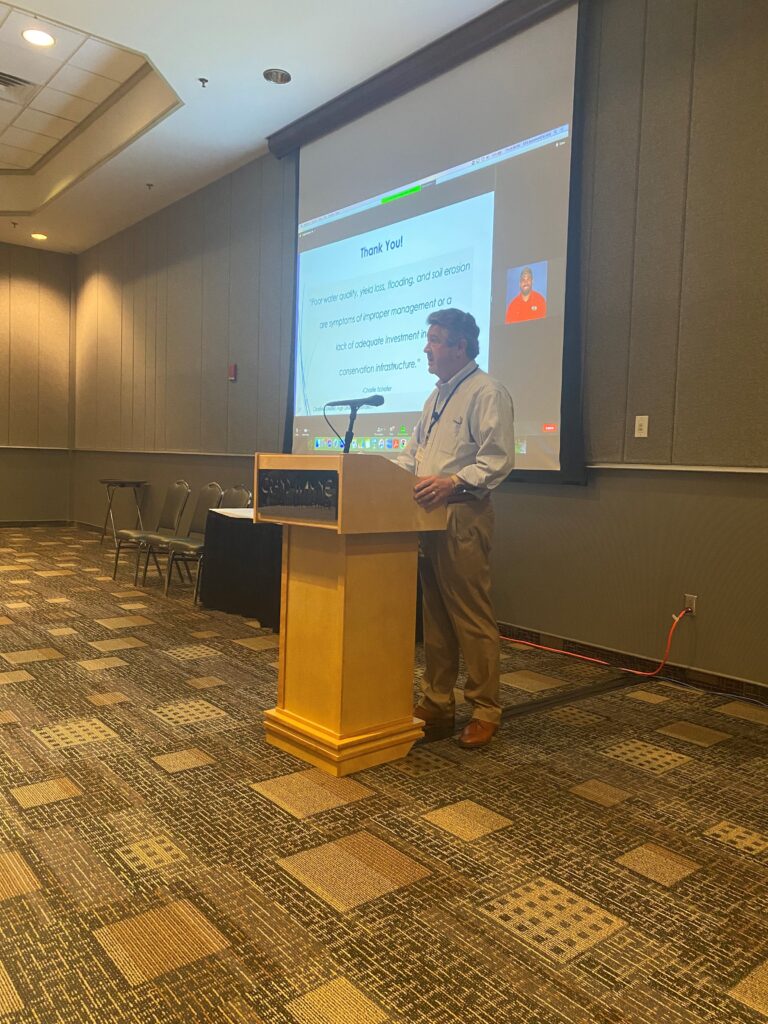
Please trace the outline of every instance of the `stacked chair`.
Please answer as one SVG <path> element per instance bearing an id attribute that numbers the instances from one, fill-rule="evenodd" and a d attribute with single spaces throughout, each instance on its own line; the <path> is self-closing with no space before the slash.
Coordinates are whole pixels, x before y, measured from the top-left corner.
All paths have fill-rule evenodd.
<path id="1" fill-rule="evenodd" d="M 207 515 L 209 510 L 220 505 L 223 493 L 221 486 L 216 482 L 210 482 L 202 487 L 197 498 L 189 527 L 189 533 L 204 532 Z M 142 580 L 142 587 L 146 582 L 146 578 L 150 556 L 152 557 L 161 579 L 163 574 L 156 556 L 160 554 L 168 555 L 170 543 L 187 538 L 179 536 L 178 526 L 173 535 L 155 535 L 145 543 L 145 555 Z"/>
<path id="2" fill-rule="evenodd" d="M 180 523 L 190 492 L 190 488 L 186 480 L 178 480 L 168 488 L 155 531 L 141 529 L 122 529 L 117 532 L 115 561 L 112 579 L 116 578 L 120 553 L 123 547 L 136 548 L 136 559 L 133 585 L 137 585 L 140 562 L 142 553 L 146 553 L 144 575 L 146 579 L 146 563 L 152 554 L 159 572 L 161 571 L 153 548 L 167 544 L 169 540 L 177 535 Z"/>
<path id="3" fill-rule="evenodd" d="M 208 508 L 214 507 L 231 508 L 246 508 L 251 504 L 252 494 L 245 485 L 239 484 L 224 492 L 216 506 L 207 506 L 204 512 L 199 516 L 200 498 L 191 523 L 188 537 L 170 539 L 167 546 L 168 556 L 165 580 L 165 594 L 168 594 L 174 564 L 179 568 L 179 562 L 183 563 L 189 575 L 189 563 L 197 563 L 198 567 L 193 598 L 194 603 L 198 600 L 204 556 L 204 535 Z"/>

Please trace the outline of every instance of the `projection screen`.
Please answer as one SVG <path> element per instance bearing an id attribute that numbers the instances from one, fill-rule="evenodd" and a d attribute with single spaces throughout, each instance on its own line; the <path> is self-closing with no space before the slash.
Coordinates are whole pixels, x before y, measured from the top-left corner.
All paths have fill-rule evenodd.
<path id="1" fill-rule="evenodd" d="M 423 350 L 430 311 L 453 306 L 472 312 L 481 328 L 479 364 L 506 385 L 516 405 L 516 469 L 559 472 L 561 467 L 565 306 L 572 149 L 577 10 L 575 4 L 496 47 L 300 150 L 300 167 L 293 452 L 338 452 L 342 445 L 322 417 L 325 403 L 379 394 L 385 398 L 381 408 L 360 410 L 352 450 L 396 457 L 405 446 L 435 380 L 428 373 Z M 342 436 L 347 422 L 343 409 L 334 409 L 332 422 Z"/>

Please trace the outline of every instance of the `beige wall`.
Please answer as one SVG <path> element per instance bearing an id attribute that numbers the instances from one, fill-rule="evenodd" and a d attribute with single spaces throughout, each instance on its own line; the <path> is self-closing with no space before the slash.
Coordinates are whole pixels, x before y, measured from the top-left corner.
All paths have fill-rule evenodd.
<path id="1" fill-rule="evenodd" d="M 768 3 L 722 0 L 594 0 L 589 19 L 582 206 L 585 420 L 588 460 L 593 462 L 768 467 L 768 347 L 765 343 L 768 305 L 763 254 L 768 250 L 768 211 L 763 194 L 768 172 L 768 146 L 754 123 L 768 104 L 765 56 L 768 45 Z M 649 415 L 649 438 L 634 438 L 636 415 Z"/>
<path id="2" fill-rule="evenodd" d="M 191 517 L 196 493 L 207 482 L 215 480 L 224 488 L 241 483 L 253 490 L 253 456 L 222 456 L 156 453 L 76 451 L 72 454 L 71 477 L 71 517 L 74 521 L 101 527 L 104 521 L 107 500 L 104 486 L 98 483 L 100 479 L 111 476 L 146 480 L 149 484 L 142 494 L 141 504 L 145 525 L 152 528 L 156 525 L 166 488 L 177 479 L 185 479 L 193 490 L 181 523 L 182 531 Z M 118 491 L 115 497 L 114 511 L 117 527 L 133 527 L 136 513 L 131 491 Z"/>
<path id="3" fill-rule="evenodd" d="M 768 638 L 763 622 L 768 594 L 768 545 L 765 536 L 768 507 L 768 475 L 636 470 L 589 470 L 587 487 L 502 485 L 495 498 L 497 525 L 493 564 L 496 611 L 500 621 L 536 631 L 660 660 L 673 614 L 684 608 L 684 593 L 698 594 L 696 618 L 683 620 L 675 634 L 672 662 L 768 685 Z"/>
<path id="4" fill-rule="evenodd" d="M 73 257 L 38 251 L 31 248 L 0 243 L 0 446 L 35 448 L 69 448 L 70 381 L 70 316 Z"/>
<path id="5" fill-rule="evenodd" d="M 281 448 L 291 344 L 295 226 L 295 161 L 267 155 L 86 252 L 78 260 L 76 352 L 76 447 L 80 449 L 241 453 Z M 237 363 L 237 382 L 228 382 L 227 371 L 230 363 Z"/>
<path id="6" fill-rule="evenodd" d="M 72 414 L 70 367 L 73 355 L 71 306 L 74 257 L 0 243 L 0 521 L 68 520 L 69 454 Z"/>
<path id="7" fill-rule="evenodd" d="M 69 521 L 71 517 L 69 497 L 71 462 L 71 453 L 64 449 L 0 448 L 0 523 L 16 522 Z"/>

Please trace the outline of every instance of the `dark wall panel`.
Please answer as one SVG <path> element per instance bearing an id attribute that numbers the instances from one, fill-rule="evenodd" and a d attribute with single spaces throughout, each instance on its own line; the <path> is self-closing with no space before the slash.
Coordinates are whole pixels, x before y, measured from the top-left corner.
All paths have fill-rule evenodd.
<path id="1" fill-rule="evenodd" d="M 229 361 L 238 364 L 238 382 L 229 390 L 227 451 L 244 451 L 255 446 L 257 437 L 259 389 L 258 376 L 261 338 L 259 334 L 261 293 L 259 286 L 262 256 L 265 246 L 261 221 L 262 204 L 261 200 L 263 161 L 257 161 L 232 174 L 230 299 L 229 308 Z"/>
<path id="2" fill-rule="evenodd" d="M 294 299 L 296 279 L 296 237 L 295 226 L 298 221 L 298 154 L 283 158 L 281 162 L 282 176 L 281 202 L 283 213 L 281 228 L 282 250 L 282 275 L 280 285 L 281 307 L 280 334 L 280 350 L 279 425 L 275 448 L 282 451 L 288 407 L 288 395 L 292 381 L 290 376 L 293 357 L 292 350 L 295 318 L 294 311 Z"/>
<path id="3" fill-rule="evenodd" d="M 692 70 L 697 0 L 679 0 L 674 5 L 665 0 L 648 0 L 634 252 L 634 268 L 629 345 L 628 400 L 626 412 L 624 462 L 671 463 L 672 452 L 685 203 L 687 181 Z M 649 415 L 649 437 L 634 438 L 636 415 Z"/>
<path id="4" fill-rule="evenodd" d="M 130 230 L 130 255 L 133 301 L 133 315 L 132 319 L 133 335 L 132 357 L 131 428 L 130 439 L 126 447 L 140 450 L 146 448 L 146 382 L 147 342 L 147 280 L 146 257 L 146 223 L 142 222 Z"/>
<path id="5" fill-rule="evenodd" d="M 282 303 L 273 299 L 281 293 L 284 260 L 282 222 L 284 215 L 283 203 L 275 198 L 283 199 L 283 182 L 284 168 L 276 161 L 264 165 L 264 173 L 260 217 L 262 239 L 273 239 L 273 248 L 261 254 L 259 284 L 259 340 L 282 338 Z M 257 414 L 257 435 L 265 450 L 280 450 L 282 439 L 279 432 L 281 408 L 286 403 L 275 384 L 280 381 L 281 344 L 263 344 L 259 345 L 259 359 L 257 376 L 258 396 L 256 404 Z"/>
<path id="6" fill-rule="evenodd" d="M 203 193 L 198 192 L 176 204 L 167 211 L 166 224 L 167 267 L 166 362 L 166 421 L 164 447 L 170 450 L 201 450 L 200 413 L 202 349 L 202 279 L 203 229 Z"/>
<path id="7" fill-rule="evenodd" d="M 98 428 L 97 389 L 95 385 L 97 373 L 98 349 L 98 300 L 99 290 L 98 267 L 98 250 L 91 250 L 77 258 L 77 289 L 78 295 L 75 331 L 75 388 L 76 392 L 75 411 L 75 434 L 78 441 L 86 446 L 97 444 Z"/>
<path id="8" fill-rule="evenodd" d="M 108 346 L 98 345 L 95 379 L 92 383 L 96 390 L 98 444 L 118 450 L 121 442 L 121 420 L 122 318 L 122 300 L 124 265 L 122 249 L 123 237 L 118 235 L 104 243 L 99 249 L 98 280 L 97 324 L 98 337 L 109 337 L 115 339 L 115 343 Z"/>
<path id="9" fill-rule="evenodd" d="M 209 187 L 203 213 L 203 229 L 202 342 L 201 397 L 200 414 L 201 450 L 223 452 L 227 450 L 227 410 L 230 390 L 234 385 L 226 379 L 229 360 L 229 294 L 231 267 L 231 203 L 232 185 L 231 178 L 227 177 Z"/>
<path id="10" fill-rule="evenodd" d="M 69 420 L 71 295 L 73 260 L 68 255 L 46 254 L 39 264 L 40 283 L 39 304 L 39 339 L 38 444 L 42 447 L 68 447 Z"/>
<path id="11" fill-rule="evenodd" d="M 768 3 L 702 0 L 699 7 L 695 66 L 676 410 L 673 454 L 676 463 L 733 466 L 768 466 L 768 343 L 768 291 L 766 273 L 768 253 L 768 205 L 764 196 L 768 169 L 768 135 L 764 129 L 768 101 Z"/>
<path id="12" fill-rule="evenodd" d="M 623 459 L 624 427 L 627 403 L 628 348 L 633 269 L 634 236 L 645 22 L 645 5 L 634 0 L 611 0 L 602 5 L 599 60 L 599 88 L 595 127 L 595 148 L 590 231 L 588 281 L 586 293 L 585 373 L 584 378 L 586 445 L 589 460 L 618 461 Z"/>
<path id="13" fill-rule="evenodd" d="M 29 248 L 14 249 L 10 282 L 10 346 L 9 391 L 10 400 L 8 444 L 21 446 L 37 446 L 39 434 L 39 317 L 40 289 L 38 274 L 38 253 Z"/>
<path id="14" fill-rule="evenodd" d="M 151 257 L 156 282 L 154 320 L 155 327 L 154 336 L 154 449 L 164 450 L 167 446 L 168 367 L 167 360 L 168 303 L 168 222 L 172 207 L 158 215 Z M 110 339 L 104 339 L 109 345 Z"/>
<path id="15" fill-rule="evenodd" d="M 6 245 L 0 245 L 0 444 L 7 444 L 9 433 L 10 399 L 10 336 L 11 332 L 10 311 L 10 284 L 11 248 Z"/>

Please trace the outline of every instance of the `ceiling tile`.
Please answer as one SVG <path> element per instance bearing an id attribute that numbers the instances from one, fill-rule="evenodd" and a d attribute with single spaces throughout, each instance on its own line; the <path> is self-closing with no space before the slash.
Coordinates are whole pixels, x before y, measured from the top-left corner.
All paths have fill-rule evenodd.
<path id="1" fill-rule="evenodd" d="M 4 143 L 4 134 L 0 136 L 0 164 L 7 167 L 20 168 L 28 168 L 39 159 L 39 154 L 30 151 L 17 148 Z"/>
<path id="2" fill-rule="evenodd" d="M 98 106 L 95 102 L 77 97 L 46 86 L 31 102 L 30 108 L 77 122 L 84 120 Z"/>
<path id="3" fill-rule="evenodd" d="M 73 57 L 70 63 L 75 66 L 107 77 L 121 83 L 125 81 L 146 62 L 143 57 L 130 51 L 122 49 L 90 37 Z"/>
<path id="4" fill-rule="evenodd" d="M 19 47 L 32 54 L 41 54 L 60 62 L 66 62 L 87 37 L 86 35 L 34 16 L 16 8 L 0 26 L 0 42 L 8 43 Z M 54 40 L 54 44 L 44 48 L 37 47 L 25 41 L 22 36 L 22 32 L 29 28 L 41 29 L 50 33 Z"/>
<path id="5" fill-rule="evenodd" d="M 112 80 L 72 66 L 66 66 L 60 70 L 50 82 L 49 85 L 56 89 L 96 103 L 102 102 L 118 87 L 118 83 Z"/>
<path id="6" fill-rule="evenodd" d="M 67 135 L 76 125 L 74 121 L 54 116 L 37 110 L 27 109 L 14 121 L 14 127 L 60 139 Z"/>
<path id="7" fill-rule="evenodd" d="M 9 124 L 23 109 L 21 105 L 0 99 L 0 128 Z"/>
<path id="8" fill-rule="evenodd" d="M 57 140 L 48 136 L 14 127 L 6 128 L 1 139 L 9 145 L 30 151 L 38 155 L 44 155 L 56 144 Z"/>

